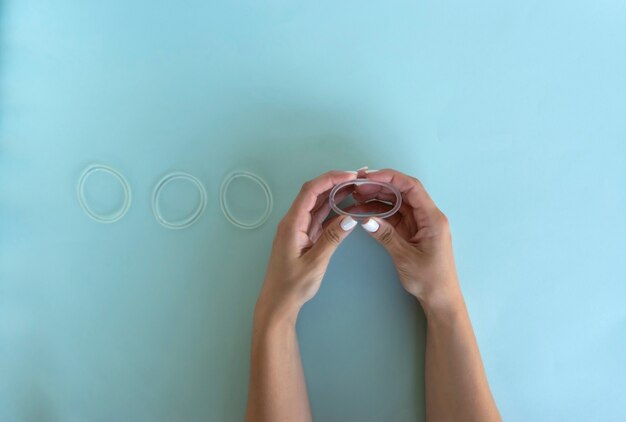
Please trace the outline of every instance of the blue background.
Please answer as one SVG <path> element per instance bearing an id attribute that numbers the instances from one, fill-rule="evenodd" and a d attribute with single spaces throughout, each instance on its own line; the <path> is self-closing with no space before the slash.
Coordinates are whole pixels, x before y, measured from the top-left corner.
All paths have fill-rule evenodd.
<path id="1" fill-rule="evenodd" d="M 252 310 L 262 280 L 275 226 L 304 181 L 328 169 L 395 167 L 420 178 L 451 221 L 460 276 L 494 395 L 506 421 L 618 421 L 626 417 L 626 6 L 621 0 L 307 2 L 267 1 L 6 1 L 0 5 L 0 419 L 7 421 L 235 421 L 244 418 Z M 321 421 L 404 421 L 424 419 L 423 378 L 424 318 L 416 303 L 402 291 L 386 252 L 358 229 L 335 254 L 320 294 L 303 308 L 298 329 L 314 415 Z M 110 164 L 125 174 L 133 191 L 133 205 L 124 219 L 110 226 L 93 222 L 80 210 L 74 190 L 81 171 L 92 161 Z M 188 171 L 205 183 L 209 202 L 202 219 L 188 230 L 172 231 L 157 225 L 150 208 L 152 189 L 161 176 L 172 170 Z M 267 224 L 247 232 L 231 226 L 219 211 L 218 190 L 223 177 L 234 168 L 256 172 L 267 180 L 275 195 L 275 209 Z M 194 191 L 169 191 L 169 213 L 184 213 Z M 254 187 L 240 184 L 239 210 L 255 212 Z M 105 205 L 115 188 L 95 179 L 89 194 Z"/>

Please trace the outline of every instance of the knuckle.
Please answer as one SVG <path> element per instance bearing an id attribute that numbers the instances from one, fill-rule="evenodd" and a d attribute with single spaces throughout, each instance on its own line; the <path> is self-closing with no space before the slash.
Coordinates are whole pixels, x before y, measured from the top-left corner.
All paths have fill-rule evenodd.
<path id="1" fill-rule="evenodd" d="M 337 229 L 330 229 L 329 230 L 325 230 L 323 233 L 325 240 L 332 244 L 339 244 L 341 240 L 341 236 Z"/>
<path id="2" fill-rule="evenodd" d="M 437 223 L 439 231 L 444 235 L 446 236 L 450 236 L 451 234 L 450 223 L 448 218 L 443 212 L 439 212 L 438 221 Z"/>
<path id="3" fill-rule="evenodd" d="M 304 182 L 301 187 L 301 191 L 307 191 L 311 189 L 312 181 L 309 180 L 309 181 Z"/>
<path id="4" fill-rule="evenodd" d="M 393 230 L 389 227 L 384 227 L 379 234 L 378 238 L 380 242 L 384 245 L 390 245 L 394 238 L 394 234 Z"/>
<path id="5" fill-rule="evenodd" d="M 439 223 L 441 227 L 446 228 L 450 225 L 448 217 L 442 212 L 440 210 L 439 215 Z"/>
<path id="6" fill-rule="evenodd" d="M 421 190 L 425 190 L 425 188 L 423 184 L 419 179 L 415 177 L 411 177 L 415 186 Z"/>
<path id="7" fill-rule="evenodd" d="M 284 217 L 278 224 L 276 230 L 277 235 L 281 235 L 287 232 L 288 230 L 289 222 L 287 218 L 288 217 Z"/>

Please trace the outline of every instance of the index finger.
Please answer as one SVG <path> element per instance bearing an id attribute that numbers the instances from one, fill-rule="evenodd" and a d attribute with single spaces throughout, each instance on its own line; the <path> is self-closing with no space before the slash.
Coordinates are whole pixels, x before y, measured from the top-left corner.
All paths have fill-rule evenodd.
<path id="1" fill-rule="evenodd" d="M 292 221 L 297 229 L 301 231 L 307 232 L 311 221 L 311 212 L 314 208 L 317 202 L 319 196 L 330 190 L 337 184 L 356 179 L 357 175 L 354 173 L 342 171 L 329 171 L 303 184 L 301 189 L 287 213 L 286 217 Z"/>

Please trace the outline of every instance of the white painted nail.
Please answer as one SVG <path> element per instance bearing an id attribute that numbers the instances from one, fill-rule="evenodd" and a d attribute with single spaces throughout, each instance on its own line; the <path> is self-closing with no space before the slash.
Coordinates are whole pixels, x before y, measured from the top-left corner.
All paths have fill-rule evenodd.
<path id="1" fill-rule="evenodd" d="M 347 173 L 353 174 L 355 175 L 359 173 L 356 171 L 348 170 L 350 171 L 344 171 Z"/>
<path id="2" fill-rule="evenodd" d="M 368 169 L 370 170 L 366 170 L 366 174 L 373 173 L 378 171 L 380 170 L 374 169 Z"/>
<path id="3" fill-rule="evenodd" d="M 366 231 L 371 232 L 376 232 L 379 228 L 379 223 L 375 221 L 376 220 L 370 218 L 366 223 L 361 224 L 361 225 Z"/>
<path id="4" fill-rule="evenodd" d="M 357 172 L 362 171 L 366 171 L 368 168 L 368 166 L 364 166 L 362 167 L 358 169 L 357 168 Z"/>
<path id="5" fill-rule="evenodd" d="M 343 231 L 348 231 L 354 227 L 357 223 L 352 217 L 348 216 L 347 216 L 341 221 L 340 225 Z"/>

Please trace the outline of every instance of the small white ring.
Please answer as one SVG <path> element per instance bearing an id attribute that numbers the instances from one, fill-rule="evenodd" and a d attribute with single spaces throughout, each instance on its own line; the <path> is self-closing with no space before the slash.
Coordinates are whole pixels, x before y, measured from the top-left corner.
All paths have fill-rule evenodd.
<path id="1" fill-rule="evenodd" d="M 181 172 L 172 172 L 163 177 L 157 184 L 153 192 L 152 199 L 152 205 L 153 213 L 157 221 L 163 226 L 170 229 L 182 229 L 187 228 L 194 224 L 202 215 L 206 207 L 206 192 L 202 183 L 195 177 L 187 173 Z M 200 200 L 198 206 L 190 216 L 182 220 L 176 221 L 170 221 L 163 216 L 159 205 L 159 201 L 162 189 L 172 181 L 181 179 L 192 182 L 196 187 L 200 196 Z"/>
<path id="2" fill-rule="evenodd" d="M 247 171 L 234 171 L 227 176 L 222 183 L 220 190 L 220 206 L 224 215 L 228 221 L 237 227 L 244 229 L 254 229 L 259 227 L 266 222 L 270 215 L 273 207 L 273 200 L 271 191 L 268 185 L 262 178 L 255 174 Z M 228 205 L 226 198 L 226 194 L 231 182 L 238 178 L 242 178 L 251 180 L 260 186 L 265 196 L 266 202 L 266 206 L 263 214 L 255 221 L 249 223 L 240 220 L 233 216 Z"/>
<path id="3" fill-rule="evenodd" d="M 127 181 L 121 173 L 109 166 L 102 164 L 92 164 L 85 169 L 82 174 L 77 185 L 77 195 L 79 203 L 81 207 L 87 215 L 95 221 L 106 224 L 117 222 L 126 214 L 130 207 L 131 203 L 131 190 Z M 124 192 L 124 201 L 120 209 L 108 215 L 104 215 L 94 212 L 87 203 L 85 196 L 85 183 L 89 176 L 96 172 L 102 172 L 107 173 L 113 176 L 118 180 L 122 187 Z"/>

